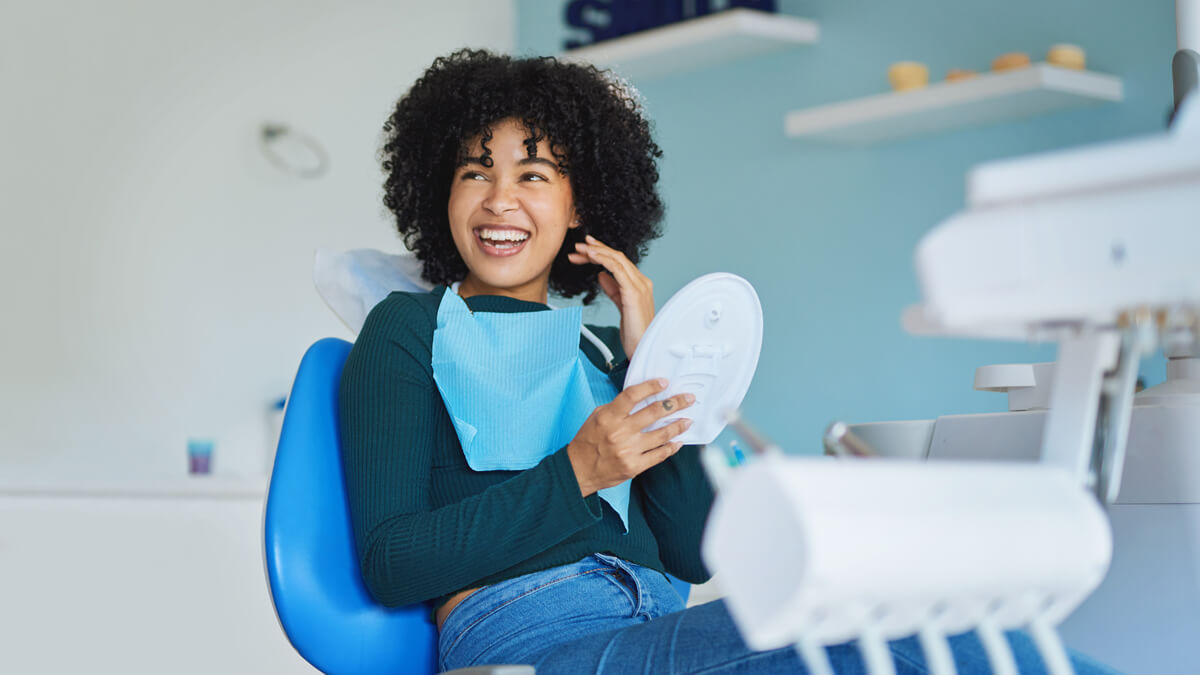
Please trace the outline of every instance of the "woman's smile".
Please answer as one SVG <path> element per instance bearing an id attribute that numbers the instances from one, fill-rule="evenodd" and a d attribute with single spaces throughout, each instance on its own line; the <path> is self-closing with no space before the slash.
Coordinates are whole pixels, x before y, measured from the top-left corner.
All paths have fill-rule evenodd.
<path id="1" fill-rule="evenodd" d="M 487 255 L 499 257 L 511 256 L 520 252 L 531 237 L 529 232 L 519 228 L 497 225 L 484 225 L 473 229 L 481 250 Z"/>

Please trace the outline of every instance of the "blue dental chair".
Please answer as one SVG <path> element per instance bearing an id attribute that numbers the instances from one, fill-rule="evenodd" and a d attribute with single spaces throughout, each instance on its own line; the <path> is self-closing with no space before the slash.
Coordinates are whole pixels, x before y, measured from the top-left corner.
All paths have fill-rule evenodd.
<path id="1" fill-rule="evenodd" d="M 264 519 L 266 572 L 277 616 L 290 642 L 309 663 L 323 672 L 338 675 L 388 673 L 427 675 L 436 671 L 436 627 L 428 621 L 430 607 L 427 603 L 396 609 L 385 608 L 373 601 L 362 582 L 347 505 L 340 453 L 337 400 L 341 371 L 352 344 L 328 337 L 313 344 L 303 358 L 290 395 L 269 486 Z"/>
<path id="2" fill-rule="evenodd" d="M 362 583 L 347 503 L 340 452 L 337 400 L 341 371 L 352 344 L 336 338 L 325 338 L 313 344 L 304 355 L 291 391 L 269 485 L 264 518 L 265 564 L 271 595 L 280 624 L 292 645 L 311 665 L 330 675 L 430 675 L 436 671 L 436 628 L 430 621 L 430 602 L 395 609 L 383 607 L 373 600 Z M 532 672 L 528 667 L 463 668 L 455 673 L 505 673 Z M 686 600 L 689 585 L 673 578 L 672 582 Z"/>

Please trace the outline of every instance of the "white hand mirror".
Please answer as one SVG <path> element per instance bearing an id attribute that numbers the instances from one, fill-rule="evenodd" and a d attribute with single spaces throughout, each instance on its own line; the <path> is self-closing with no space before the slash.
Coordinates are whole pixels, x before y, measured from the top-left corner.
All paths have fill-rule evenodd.
<path id="1" fill-rule="evenodd" d="M 697 278 L 672 296 L 652 320 L 636 349 L 626 376 L 627 387 L 661 376 L 670 382 L 666 390 L 638 405 L 633 411 L 688 391 L 696 396 L 696 403 L 677 416 L 668 416 L 646 430 L 658 429 L 676 418 L 693 419 L 692 427 L 674 439 L 687 444 L 706 444 L 712 442 L 726 426 L 725 412 L 739 407 L 747 392 L 757 366 L 762 340 L 762 311 L 758 296 L 748 281 L 730 273 L 713 273 Z"/>

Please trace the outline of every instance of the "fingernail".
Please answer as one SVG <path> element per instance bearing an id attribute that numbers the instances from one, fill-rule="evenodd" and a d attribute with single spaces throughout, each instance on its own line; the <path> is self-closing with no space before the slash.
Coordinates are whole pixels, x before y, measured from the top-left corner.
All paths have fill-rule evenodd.
<path id="1" fill-rule="evenodd" d="M 690 405 L 695 402 L 696 398 L 694 394 L 686 393 L 688 394 L 684 394 L 684 401 Z"/>
<path id="2" fill-rule="evenodd" d="M 663 378 L 657 378 L 656 383 L 662 388 L 666 388 L 669 384 L 667 379 Z"/>
<path id="3" fill-rule="evenodd" d="M 685 419 L 684 422 L 684 428 L 685 430 L 691 427 L 693 423 L 693 420 L 689 419 Z"/>
<path id="4" fill-rule="evenodd" d="M 585 239 L 590 242 L 595 242 L 597 241 L 592 235 L 588 234 L 589 235 L 585 235 Z"/>

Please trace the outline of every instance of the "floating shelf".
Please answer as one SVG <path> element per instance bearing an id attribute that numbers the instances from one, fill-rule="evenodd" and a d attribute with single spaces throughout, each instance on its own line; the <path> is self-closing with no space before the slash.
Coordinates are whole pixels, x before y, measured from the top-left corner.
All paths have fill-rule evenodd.
<path id="1" fill-rule="evenodd" d="M 1120 78 L 1107 74 L 1067 69 L 1041 63 L 1019 70 L 985 74 L 963 81 L 938 83 L 916 90 L 881 94 L 865 98 L 790 112 L 785 119 L 785 132 L 790 137 L 853 144 L 868 144 L 935 132 L 1025 118 L 1063 109 L 1123 100 L 1123 86 Z"/>
<path id="2" fill-rule="evenodd" d="M 562 57 L 568 60 L 589 62 L 599 67 L 610 68 L 622 76 L 635 81 L 642 81 L 701 68 L 798 45 L 813 44 L 819 40 L 819 27 L 815 22 L 801 18 L 741 8 L 737 8 L 633 34 L 565 52 Z"/>

